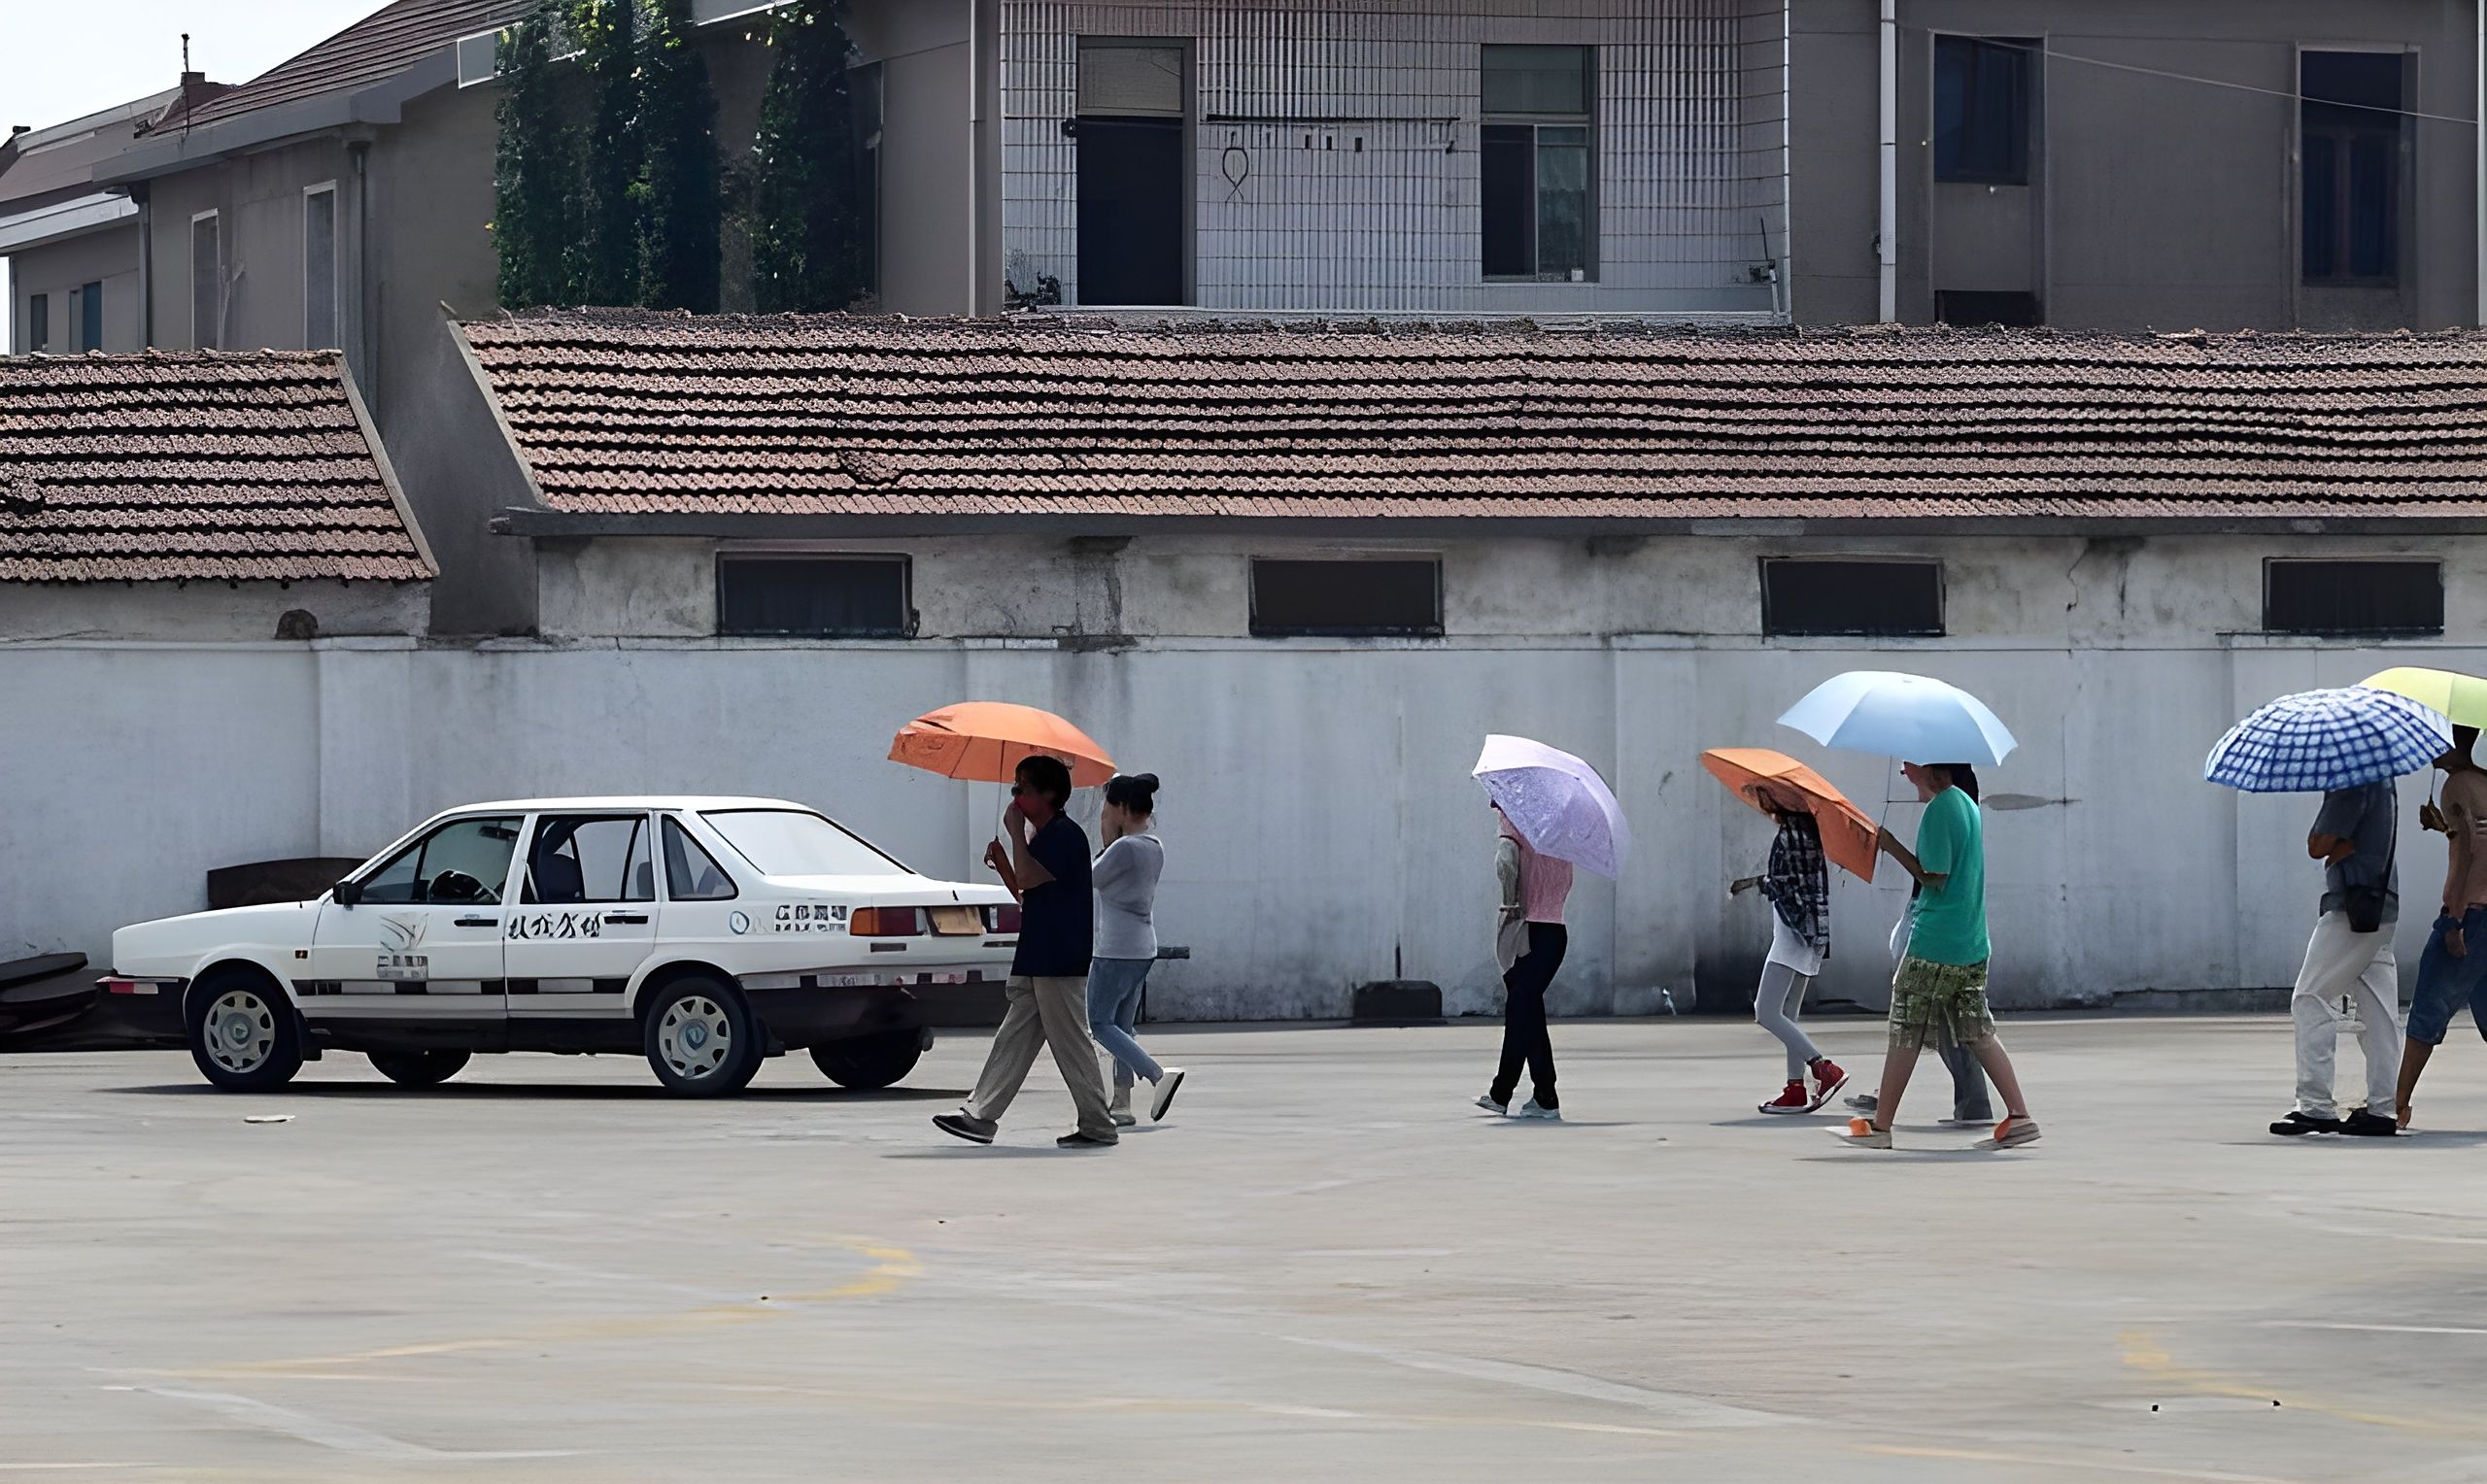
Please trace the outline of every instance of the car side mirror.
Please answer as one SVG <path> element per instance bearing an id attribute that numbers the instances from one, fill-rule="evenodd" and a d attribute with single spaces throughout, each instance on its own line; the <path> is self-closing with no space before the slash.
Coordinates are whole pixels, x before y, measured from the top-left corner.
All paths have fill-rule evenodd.
<path id="1" fill-rule="evenodd" d="M 332 900 L 341 907 L 352 908 L 362 901 L 363 892 L 360 882 L 347 880 L 336 883 L 332 889 Z"/>

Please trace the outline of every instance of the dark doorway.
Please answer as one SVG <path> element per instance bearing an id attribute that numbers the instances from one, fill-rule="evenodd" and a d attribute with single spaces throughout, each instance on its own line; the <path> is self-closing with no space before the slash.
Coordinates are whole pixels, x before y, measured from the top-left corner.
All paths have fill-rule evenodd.
<path id="1" fill-rule="evenodd" d="M 1076 123 L 1077 164 L 1078 302 L 1087 305 L 1175 305 L 1184 303 L 1183 240 L 1185 184 L 1183 120 L 1179 118 L 1082 117 Z"/>

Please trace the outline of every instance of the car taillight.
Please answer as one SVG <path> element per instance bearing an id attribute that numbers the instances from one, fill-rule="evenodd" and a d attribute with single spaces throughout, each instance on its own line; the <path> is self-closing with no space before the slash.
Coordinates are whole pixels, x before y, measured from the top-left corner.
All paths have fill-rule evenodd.
<path id="1" fill-rule="evenodd" d="M 850 934 L 858 936 L 892 937 L 921 935 L 925 930 L 919 910 L 911 907 L 866 907 L 855 909 L 850 920 Z"/>
<path id="2" fill-rule="evenodd" d="M 987 906 L 985 913 L 987 928 L 991 932 L 1015 934 L 1021 930 L 1022 910 L 1019 905 Z"/>

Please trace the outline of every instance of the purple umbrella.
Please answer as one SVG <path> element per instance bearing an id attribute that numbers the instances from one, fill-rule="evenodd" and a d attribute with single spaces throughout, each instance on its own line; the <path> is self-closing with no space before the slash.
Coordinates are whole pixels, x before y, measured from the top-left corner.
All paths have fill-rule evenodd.
<path id="1" fill-rule="evenodd" d="M 1473 773 L 1493 802 L 1534 851 L 1615 880 L 1630 848 L 1630 832 L 1618 800 L 1600 774 L 1581 758 L 1522 737 L 1489 734 Z"/>

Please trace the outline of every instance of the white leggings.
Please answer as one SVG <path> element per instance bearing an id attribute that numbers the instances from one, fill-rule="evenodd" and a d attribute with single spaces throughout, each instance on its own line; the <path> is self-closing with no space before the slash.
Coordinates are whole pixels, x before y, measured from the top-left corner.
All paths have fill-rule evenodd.
<path id="1" fill-rule="evenodd" d="M 1802 1079 L 1807 1066 L 1822 1054 L 1796 1024 L 1811 978 L 1795 972 L 1791 965 L 1776 961 L 1765 963 L 1755 999 L 1755 1023 L 1778 1038 L 1786 1047 L 1789 1081 Z"/>

